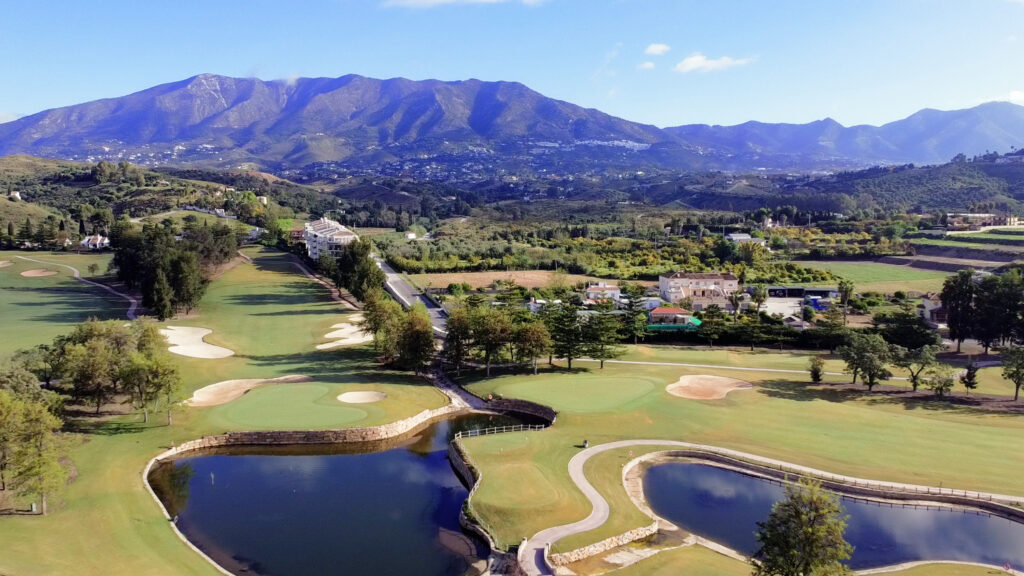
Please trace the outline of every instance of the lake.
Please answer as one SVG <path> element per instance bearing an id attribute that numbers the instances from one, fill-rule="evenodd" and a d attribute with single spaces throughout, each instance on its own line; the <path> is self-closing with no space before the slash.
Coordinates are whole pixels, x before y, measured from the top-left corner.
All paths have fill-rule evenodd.
<path id="1" fill-rule="evenodd" d="M 200 549 L 233 573 L 275 576 L 297 576 L 342 573 L 349 575 L 415 574 L 425 576 L 462 575 L 487 555 L 486 545 L 462 533 L 458 522 L 459 512 L 468 494 L 449 464 L 446 454 L 448 442 L 456 430 L 523 423 L 507 417 L 476 415 L 435 423 L 410 439 L 383 445 L 249 447 L 176 459 L 154 468 L 149 479 L 181 531 Z"/>
<path id="2" fill-rule="evenodd" d="M 922 560 L 946 560 L 969 561 L 997 565 L 1024 566 L 1024 524 L 977 512 L 937 507 L 918 507 L 884 504 L 843 497 L 841 501 L 849 517 L 846 538 L 855 548 L 848 565 L 855 570 Z M 644 480 L 644 491 L 651 507 L 656 513 L 688 531 L 750 556 L 759 548 L 755 536 L 756 522 L 767 519 L 773 504 L 785 496 L 780 483 L 709 465 L 678 462 L 654 465 L 647 471 Z"/>

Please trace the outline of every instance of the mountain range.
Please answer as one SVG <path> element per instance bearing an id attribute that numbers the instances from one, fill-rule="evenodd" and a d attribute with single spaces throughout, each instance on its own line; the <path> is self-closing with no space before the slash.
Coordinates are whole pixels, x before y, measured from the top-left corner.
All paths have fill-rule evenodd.
<path id="1" fill-rule="evenodd" d="M 204 74 L 180 81 L 156 86 L 130 95 L 48 110 L 0 125 L 0 155 L 19 153 L 74 160 L 125 159 L 141 164 L 246 167 L 280 172 L 327 164 L 339 168 L 372 168 L 384 166 L 436 166 L 448 170 L 494 169 L 561 171 L 616 169 L 717 170 L 813 170 L 910 163 L 927 164 L 945 162 L 958 153 L 972 155 L 1024 146 L 1024 107 L 1008 103 L 989 103 L 957 111 L 923 110 L 907 118 L 880 126 L 844 126 L 830 119 L 803 124 L 746 123 L 734 126 L 689 125 L 665 128 L 636 123 L 545 96 L 517 82 L 374 79 L 356 75 L 271 81 Z"/>

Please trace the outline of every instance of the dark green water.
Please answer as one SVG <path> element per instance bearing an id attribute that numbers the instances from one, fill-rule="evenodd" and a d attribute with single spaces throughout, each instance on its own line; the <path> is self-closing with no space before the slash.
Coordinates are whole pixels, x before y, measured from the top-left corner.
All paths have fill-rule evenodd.
<path id="1" fill-rule="evenodd" d="M 470 416 L 431 425 L 417 436 L 397 444 L 370 446 L 262 447 L 193 456 L 163 464 L 151 473 L 150 480 L 182 532 L 197 546 L 234 574 L 258 574 L 272 576 L 297 576 L 330 574 L 447 576 L 466 574 L 472 561 L 487 554 L 484 545 L 460 532 L 458 515 L 467 493 L 446 458 L 447 444 L 455 430 L 520 423 L 504 417 Z"/>
<path id="2" fill-rule="evenodd" d="M 1001 566 L 1024 567 L 1024 524 L 981 513 L 940 507 L 919 507 L 882 504 L 847 498 L 840 499 L 849 517 L 846 539 L 856 548 L 848 564 L 852 569 L 863 569 L 921 560 L 950 560 L 979 562 Z M 654 466 L 648 470 L 644 480 L 645 495 L 654 511 L 689 531 L 748 555 L 757 551 L 756 522 L 767 519 L 774 503 L 785 496 L 779 483 L 712 466 L 687 463 L 669 463 Z"/>

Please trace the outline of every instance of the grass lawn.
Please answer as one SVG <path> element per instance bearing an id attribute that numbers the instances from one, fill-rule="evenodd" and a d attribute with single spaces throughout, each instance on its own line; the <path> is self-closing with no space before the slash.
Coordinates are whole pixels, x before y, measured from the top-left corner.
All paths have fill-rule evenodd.
<path id="1" fill-rule="evenodd" d="M 1008 493 L 1023 493 L 1018 479 L 1024 471 L 1024 455 L 1017 447 L 1024 438 L 1024 422 L 1015 416 L 957 408 L 941 403 L 904 403 L 898 395 L 861 392 L 841 392 L 825 384 L 812 387 L 803 376 L 767 372 L 619 364 L 608 364 L 603 371 L 592 364 L 580 364 L 587 368 L 573 373 L 550 371 L 537 375 L 507 375 L 485 380 L 466 377 L 469 388 L 480 395 L 492 393 L 545 403 L 561 411 L 554 427 L 545 431 L 499 435 L 467 439 L 464 445 L 485 476 L 472 505 L 504 547 L 542 529 L 582 519 L 589 513 L 589 504 L 571 483 L 565 466 L 585 438 L 593 445 L 626 438 L 660 438 L 689 441 L 725 447 L 859 477 Z M 610 520 L 603 528 L 554 545 L 561 552 L 648 523 L 627 504 L 620 482 L 620 467 L 629 458 L 627 454 L 609 453 L 588 463 L 588 478 L 613 502 Z M 670 396 L 663 388 L 683 374 L 713 374 L 755 382 L 755 390 L 734 392 L 721 401 L 694 401 Z M 800 354 L 766 352 L 742 355 L 735 351 L 723 351 L 742 363 L 768 368 L 807 364 Z M 666 350 L 646 351 L 642 348 L 630 355 L 688 360 L 701 356 L 703 350 L 678 351 Z"/>
<path id="2" fill-rule="evenodd" d="M 194 325 L 213 329 L 209 341 L 232 348 L 237 354 L 229 358 L 208 360 L 172 355 L 181 368 L 185 383 L 185 396 L 201 386 L 231 378 L 271 378 L 292 373 L 313 376 L 314 383 L 269 385 L 254 390 L 236 402 L 204 409 L 177 409 L 172 427 L 164 426 L 164 415 L 155 415 L 145 427 L 138 415 L 76 423 L 89 432 L 80 436 L 70 455 L 77 475 L 60 504 L 47 516 L 0 517 L 0 574 L 18 576 L 61 574 L 100 575 L 215 575 L 216 571 L 175 537 L 142 484 L 141 471 L 149 459 L 168 447 L 194 438 L 226 431 L 284 427 L 289 428 L 366 425 L 399 419 L 443 404 L 443 395 L 410 375 L 384 370 L 374 365 L 372 352 L 366 345 L 318 352 L 314 348 L 332 324 L 344 321 L 348 313 L 330 299 L 326 289 L 300 275 L 284 254 L 252 247 L 244 251 L 255 261 L 238 265 L 213 282 L 197 313 L 187 319 L 168 321 L 172 325 Z M 332 399 L 343 390 L 384 390 L 390 397 L 380 403 L 346 406 Z M 1 292 L 0 306 L 9 307 L 6 290 Z M 26 318 L 23 322 L 50 323 L 47 318 Z M 32 329 L 62 333 L 66 327 Z M 0 270 L 0 278 L 6 278 L 7 268 Z"/>
<path id="3" fill-rule="evenodd" d="M 1013 397 L 1014 395 L 1014 385 L 1010 381 L 1002 378 L 1002 367 L 992 367 L 988 368 L 983 368 L 978 371 L 978 388 L 973 393 L 977 393 Z M 955 393 L 961 394 L 966 391 L 958 381 L 954 388 Z M 1022 396 L 1024 396 L 1024 390 L 1022 390 Z"/>
<path id="4" fill-rule="evenodd" d="M 0 260 L 13 263 L 0 269 L 0 317 L 5 338 L 0 338 L 0 358 L 6 357 L 16 350 L 50 342 L 55 337 L 68 331 L 72 325 L 92 317 L 104 319 L 123 317 L 128 305 L 127 300 L 113 295 L 106 291 L 75 280 L 71 271 L 66 268 L 21 260 L 18 255 L 42 261 L 68 265 L 78 268 L 84 277 L 89 277 L 88 266 L 94 263 L 99 267 L 99 274 L 105 273 L 111 254 L 88 254 L 4 251 L 0 253 Z M 31 278 L 20 276 L 22 272 L 43 268 L 57 271 L 57 275 Z"/>
<path id="5" fill-rule="evenodd" d="M 940 271 L 927 270 L 871 261 L 799 261 L 798 264 L 810 268 L 823 269 L 853 282 L 858 292 L 873 291 L 889 294 L 899 290 L 905 291 L 932 292 L 941 290 L 943 281 L 951 274 Z M 819 283 L 810 285 L 832 285 Z"/>
<path id="6" fill-rule="evenodd" d="M 748 576 L 751 572 L 750 565 L 716 553 L 701 546 L 690 546 L 665 551 L 625 568 L 612 572 L 616 576 L 676 576 L 680 574 L 699 576 Z M 900 576 L 979 576 L 1006 573 L 975 566 L 947 564 L 931 564 L 891 573 Z"/>

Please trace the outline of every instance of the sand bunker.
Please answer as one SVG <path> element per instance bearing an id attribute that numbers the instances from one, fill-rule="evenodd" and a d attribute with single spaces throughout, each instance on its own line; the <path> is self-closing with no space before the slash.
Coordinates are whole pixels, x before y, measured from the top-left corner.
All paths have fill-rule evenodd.
<path id="1" fill-rule="evenodd" d="M 215 359 L 228 357 L 234 355 L 233 351 L 226 348 L 205 343 L 202 339 L 213 331 L 208 329 L 193 327 L 180 327 L 169 326 L 159 331 L 170 343 L 169 352 L 193 358 Z"/>
<path id="2" fill-rule="evenodd" d="M 4 268 L 13 265 L 13 262 L 9 260 L 0 260 L 0 268 Z"/>
<path id="3" fill-rule="evenodd" d="M 39 277 L 44 277 L 56 275 L 57 273 L 56 271 L 45 269 L 34 269 L 21 272 L 20 275 L 24 277 L 34 278 Z"/>
<path id="4" fill-rule="evenodd" d="M 362 314 L 356 314 L 348 318 L 349 322 L 336 324 L 331 327 L 335 330 L 325 335 L 325 338 L 335 340 L 315 346 L 317 350 L 327 350 L 342 346 L 361 344 L 373 341 L 373 335 L 364 333 L 356 323 L 361 322 L 363 318 Z"/>
<path id="5" fill-rule="evenodd" d="M 341 402 L 352 404 L 362 404 L 378 402 L 383 400 L 388 396 L 384 393 L 375 391 L 354 391 L 341 394 L 336 398 Z"/>
<path id="6" fill-rule="evenodd" d="M 214 406 L 227 403 L 240 397 L 252 389 L 265 384 L 311 382 L 312 378 L 299 375 L 290 375 L 271 379 L 240 379 L 223 381 L 205 387 L 195 391 L 190 399 L 186 401 L 189 406 L 202 407 Z"/>
<path id="7" fill-rule="evenodd" d="M 725 398 L 728 393 L 734 390 L 750 389 L 754 386 L 748 382 L 731 378 L 706 375 L 687 375 L 680 378 L 677 382 L 666 387 L 666 391 L 675 396 L 689 399 L 706 400 L 716 400 Z"/>

